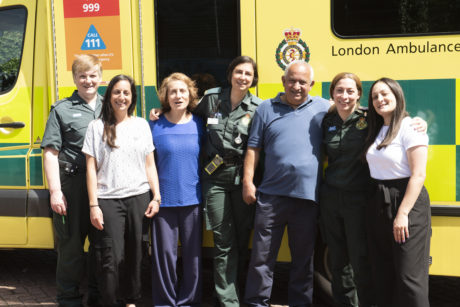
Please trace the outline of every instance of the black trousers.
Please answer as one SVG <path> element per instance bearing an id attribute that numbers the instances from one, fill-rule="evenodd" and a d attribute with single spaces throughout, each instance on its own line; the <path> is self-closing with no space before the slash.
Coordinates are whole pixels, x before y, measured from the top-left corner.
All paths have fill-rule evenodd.
<path id="1" fill-rule="evenodd" d="M 96 256 L 97 274 L 99 288 L 104 306 L 117 306 L 121 304 L 136 303 L 141 297 L 141 277 L 142 247 L 143 243 L 148 241 L 149 220 L 144 215 L 146 209 L 150 200 L 150 192 L 121 199 L 97 199 L 103 214 L 104 224 L 104 229 L 100 231 L 93 227 L 94 235 L 94 251 Z"/>
<path id="2" fill-rule="evenodd" d="M 80 286 L 86 272 L 88 272 L 88 302 L 97 301 L 98 297 L 94 267 L 94 255 L 92 252 L 92 238 L 89 236 L 90 243 L 88 257 L 84 254 L 84 245 L 86 237 L 91 231 L 91 224 L 89 216 L 89 206 L 88 195 L 86 185 L 86 175 L 84 171 L 80 172 L 76 175 L 69 175 L 60 169 L 61 188 L 67 200 L 67 215 L 63 216 L 53 212 L 53 221 L 54 231 L 57 241 L 57 251 L 58 253 L 56 271 L 57 299 L 59 306 L 68 307 L 78 307 L 82 305 L 82 299 L 83 295 L 80 292 Z"/>
<path id="3" fill-rule="evenodd" d="M 324 183 L 321 188 L 320 199 L 320 223 L 322 235 L 329 248 L 329 259 L 332 277 L 332 290 L 336 306 L 357 306 L 366 307 L 375 305 L 375 294 L 372 284 L 371 269 L 367 241 L 366 218 L 366 209 L 368 202 L 366 191 L 347 191 L 336 188 Z"/>
<path id="4" fill-rule="evenodd" d="M 429 255 L 431 231 L 431 214 L 429 196 L 424 186 L 409 214 L 409 237 L 405 243 L 397 243 L 393 236 L 393 222 L 406 190 L 408 178 L 392 180 L 381 180 L 373 182 L 367 214 L 367 222 L 371 260 L 374 276 L 374 282 L 377 295 L 377 303 L 379 307 L 429 307 L 428 292 L 428 283 Z"/>

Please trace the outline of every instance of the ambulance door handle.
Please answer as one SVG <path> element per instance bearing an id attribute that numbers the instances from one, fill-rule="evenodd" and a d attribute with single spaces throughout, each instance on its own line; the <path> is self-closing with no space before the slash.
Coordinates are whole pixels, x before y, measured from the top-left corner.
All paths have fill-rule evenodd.
<path id="1" fill-rule="evenodd" d="M 14 129 L 21 128 L 25 127 L 25 123 L 21 122 L 11 122 L 9 123 L 0 123 L 0 128 L 12 128 Z"/>

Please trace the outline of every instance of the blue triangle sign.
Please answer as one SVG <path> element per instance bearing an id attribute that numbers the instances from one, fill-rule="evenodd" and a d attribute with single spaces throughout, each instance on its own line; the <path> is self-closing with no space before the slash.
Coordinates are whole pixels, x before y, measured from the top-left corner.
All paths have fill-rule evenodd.
<path id="1" fill-rule="evenodd" d="M 106 46 L 95 27 L 91 24 L 89 29 L 85 37 L 81 47 L 81 50 L 95 50 L 106 49 Z"/>

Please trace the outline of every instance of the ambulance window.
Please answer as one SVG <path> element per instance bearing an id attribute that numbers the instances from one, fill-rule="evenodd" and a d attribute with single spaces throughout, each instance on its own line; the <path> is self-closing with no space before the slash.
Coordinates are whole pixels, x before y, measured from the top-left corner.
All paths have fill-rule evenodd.
<path id="1" fill-rule="evenodd" d="M 156 18 L 157 58 L 158 84 L 172 72 L 182 72 L 194 79 L 199 78 L 203 80 L 204 84 L 201 89 L 226 85 L 226 69 L 231 60 L 240 54 L 239 1 L 231 0 L 202 0 L 198 1 L 182 0 L 155 0 Z"/>
<path id="2" fill-rule="evenodd" d="M 23 44 L 25 31 L 25 27 L 27 15 L 27 10 L 23 7 L 12 7 L 0 10 L 0 94 L 7 92 L 13 87 L 17 79 L 20 67 Z"/>
<path id="3" fill-rule="evenodd" d="M 371 36 L 399 36 L 418 35 L 441 34 L 451 34 L 460 32 L 460 1 L 456 0 L 388 0 L 376 2 L 367 0 L 331 0 L 332 18 L 332 29 L 337 36 L 342 37 Z"/>

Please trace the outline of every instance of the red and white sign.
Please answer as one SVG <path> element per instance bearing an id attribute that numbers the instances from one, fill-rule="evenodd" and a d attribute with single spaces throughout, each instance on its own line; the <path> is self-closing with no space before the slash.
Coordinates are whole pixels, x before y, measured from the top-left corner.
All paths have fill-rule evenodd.
<path id="1" fill-rule="evenodd" d="M 119 0 L 63 0 L 64 8 L 64 18 L 65 26 L 67 70 L 71 71 L 71 66 L 76 55 L 83 54 L 92 54 L 98 56 L 102 63 L 103 69 L 111 69 L 113 70 L 122 68 L 121 40 Z"/>

